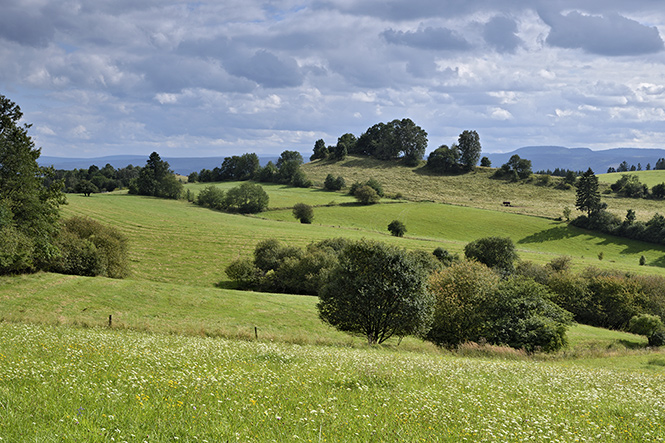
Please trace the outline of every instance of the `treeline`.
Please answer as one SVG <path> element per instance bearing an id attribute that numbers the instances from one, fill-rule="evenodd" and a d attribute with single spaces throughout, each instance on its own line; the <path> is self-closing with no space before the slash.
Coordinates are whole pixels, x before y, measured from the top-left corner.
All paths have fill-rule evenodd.
<path id="1" fill-rule="evenodd" d="M 227 275 L 241 289 L 314 295 L 320 296 L 320 314 L 325 321 L 342 330 L 367 336 L 370 343 L 394 335 L 417 335 L 441 346 L 452 347 L 468 341 L 483 341 L 531 350 L 553 351 L 565 345 L 565 331 L 571 321 L 607 328 L 629 330 L 633 322 L 648 316 L 656 318 L 656 326 L 648 333 L 651 345 L 661 345 L 665 340 L 661 320 L 665 315 L 665 277 L 637 276 L 589 268 L 578 274 L 570 271 L 570 258 L 560 256 L 544 266 L 518 260 L 512 240 L 490 236 L 470 243 L 465 248 L 465 259 L 458 259 L 439 247 L 432 254 L 421 251 L 406 251 L 373 242 L 361 242 L 345 239 L 332 239 L 311 243 L 305 249 L 283 244 L 276 240 L 258 242 L 252 258 L 238 259 L 225 268 Z M 391 332 L 367 324 L 373 316 L 382 319 L 381 307 L 386 293 L 409 306 L 414 318 L 420 318 L 420 324 L 414 325 L 411 320 L 396 319 Z M 418 285 L 414 280 L 425 278 L 426 292 L 417 300 L 412 299 Z M 413 293 L 392 294 L 390 288 L 404 288 L 410 286 Z M 358 310 L 366 317 L 356 317 Z M 413 311 L 414 304 L 421 307 Z"/>
<path id="2" fill-rule="evenodd" d="M 92 193 L 105 192 L 110 192 L 122 188 L 127 188 L 132 180 L 138 178 L 141 167 L 130 165 L 116 170 L 111 164 L 107 164 L 102 168 L 92 164 L 88 169 L 60 170 L 55 171 L 54 179 L 62 181 L 64 185 L 64 192 L 69 193 L 80 193 L 88 195 Z"/>
<path id="3" fill-rule="evenodd" d="M 662 183 L 655 185 L 650 189 L 646 184 L 641 183 L 637 175 L 628 174 L 624 174 L 617 181 L 610 186 L 612 191 L 621 196 L 631 198 L 642 198 L 665 199 L 665 183 Z"/>
<path id="4" fill-rule="evenodd" d="M 306 176 L 302 170 L 303 158 L 299 152 L 286 150 L 282 152 L 275 165 L 271 160 L 264 167 L 260 167 L 258 156 L 254 153 L 249 153 L 238 156 L 225 157 L 220 167 L 216 167 L 211 170 L 207 169 L 191 173 L 188 177 L 188 181 L 205 183 L 210 182 L 254 180 L 260 182 L 287 184 L 296 187 L 306 188 L 312 186 L 312 182 Z"/>
<path id="5" fill-rule="evenodd" d="M 642 166 L 639 162 L 636 167 L 634 164 L 629 166 L 626 161 L 622 161 L 617 168 L 609 167 L 607 171 L 608 173 L 621 172 L 638 171 L 642 171 Z M 665 158 L 661 158 L 656 161 L 654 168 L 652 169 L 656 170 L 661 170 L 665 169 Z M 651 165 L 649 162 L 646 166 L 646 171 L 651 170 Z"/>

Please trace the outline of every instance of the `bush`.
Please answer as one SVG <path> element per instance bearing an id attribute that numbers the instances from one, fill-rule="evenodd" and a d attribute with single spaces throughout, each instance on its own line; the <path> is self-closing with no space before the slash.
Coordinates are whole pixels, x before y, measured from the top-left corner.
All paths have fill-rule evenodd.
<path id="1" fill-rule="evenodd" d="M 371 187 L 367 185 L 363 185 L 355 191 L 354 195 L 358 202 L 364 205 L 368 205 L 378 203 L 380 199 L 380 197 L 376 191 Z"/>
<path id="2" fill-rule="evenodd" d="M 472 341 L 479 342 L 483 336 L 483 328 L 486 314 L 482 309 L 489 301 L 490 296 L 498 285 L 499 277 L 486 266 L 478 262 L 466 261 L 460 261 L 441 271 L 433 274 L 429 281 L 429 291 L 435 296 L 435 308 L 431 330 L 426 334 L 426 339 L 440 346 L 453 347 L 465 342 Z"/>
<path id="3" fill-rule="evenodd" d="M 649 337 L 653 335 L 656 332 L 663 329 L 663 323 L 659 316 L 645 314 L 641 314 L 634 316 L 629 320 L 628 331 L 632 333 Z"/>
<path id="4" fill-rule="evenodd" d="M 312 206 L 308 205 L 304 203 L 298 203 L 294 205 L 293 212 L 294 217 L 304 224 L 311 224 L 314 216 L 314 212 Z"/>
<path id="5" fill-rule="evenodd" d="M 223 190 L 213 185 L 209 185 L 200 191 L 196 199 L 196 204 L 205 207 L 218 210 L 226 210 L 226 205 L 225 194 Z"/>
<path id="6" fill-rule="evenodd" d="M 263 211 L 268 207 L 269 197 L 261 185 L 249 183 L 244 183 L 239 186 L 229 189 L 226 194 L 225 201 L 226 208 L 230 210 L 234 210 L 241 213 L 255 213 Z"/>
<path id="7" fill-rule="evenodd" d="M 650 336 L 648 338 L 648 342 L 649 346 L 656 347 L 660 347 L 665 345 L 665 331 L 660 330 L 654 333 Z"/>
<path id="8" fill-rule="evenodd" d="M 332 174 L 328 174 L 324 182 L 324 189 L 331 191 L 338 191 L 342 189 L 345 185 L 345 180 L 339 175 L 336 179 Z"/>
<path id="9" fill-rule="evenodd" d="M 64 222 L 57 243 L 62 254 L 53 266 L 53 271 L 68 274 L 92 276 L 99 275 L 114 278 L 123 278 L 129 273 L 127 250 L 127 238 L 116 229 L 85 217 L 74 217 Z"/>
<path id="10" fill-rule="evenodd" d="M 398 237 L 403 237 L 403 236 L 407 231 L 406 227 L 402 222 L 397 220 L 393 220 L 388 226 L 388 230 L 390 231 L 391 235 Z"/>
<path id="11" fill-rule="evenodd" d="M 454 255 L 449 252 L 441 247 L 437 247 L 432 254 L 445 266 L 450 266 L 454 261 L 458 259 L 457 255 Z"/>
<path id="12" fill-rule="evenodd" d="M 514 272 L 514 262 L 518 259 L 514 244 L 510 238 L 492 237 L 486 237 L 473 241 L 465 246 L 465 256 L 471 260 L 476 260 L 482 263 L 498 272 L 502 275 L 508 275 Z"/>
<path id="13" fill-rule="evenodd" d="M 0 229 L 0 259 L 0 275 L 30 272 L 34 270 L 34 252 L 35 246 L 32 239 L 15 228 L 11 224 L 7 224 Z"/>
<path id="14" fill-rule="evenodd" d="M 252 260 L 248 259 L 237 259 L 227 266 L 225 270 L 228 277 L 235 282 L 240 289 L 254 289 L 258 287 L 261 272 L 259 268 L 255 266 Z"/>
<path id="15" fill-rule="evenodd" d="M 501 281 L 487 308 L 489 314 L 485 332 L 485 337 L 490 344 L 503 344 L 530 352 L 540 351 L 551 352 L 561 349 L 566 343 L 566 332 L 568 327 L 572 322 L 572 314 L 558 306 L 550 300 L 551 295 L 546 287 L 530 279 L 522 277 L 514 277 Z"/>

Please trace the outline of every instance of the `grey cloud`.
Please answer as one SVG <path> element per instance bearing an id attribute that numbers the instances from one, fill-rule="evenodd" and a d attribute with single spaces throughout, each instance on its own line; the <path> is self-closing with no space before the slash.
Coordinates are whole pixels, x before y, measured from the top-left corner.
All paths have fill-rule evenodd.
<path id="1" fill-rule="evenodd" d="M 0 14 L 0 38 L 15 42 L 24 45 L 36 47 L 45 47 L 53 38 L 55 33 L 55 29 L 53 25 L 47 17 L 43 15 L 41 11 L 34 11 L 28 12 L 19 7 L 12 7 L 8 5 L 2 5 L 2 14 Z"/>
<path id="2" fill-rule="evenodd" d="M 386 41 L 392 44 L 409 46 L 422 49 L 445 50 L 459 51 L 469 49 L 471 46 L 464 38 L 448 28 L 437 27 L 439 28 L 428 27 L 414 32 L 410 32 L 397 31 L 390 29 L 385 31 L 381 34 Z"/>
<path id="3" fill-rule="evenodd" d="M 280 58 L 268 51 L 264 50 L 258 50 L 250 59 L 226 61 L 225 66 L 231 74 L 249 79 L 265 87 L 271 88 L 294 87 L 301 85 L 303 83 L 304 77 L 296 61 L 292 57 L 284 58 Z"/>
<path id="4" fill-rule="evenodd" d="M 606 16 L 590 16 L 574 11 L 566 15 L 541 11 L 539 13 L 544 22 L 551 27 L 551 31 L 546 40 L 549 45 L 572 49 L 582 49 L 590 53 L 611 56 L 635 55 L 655 53 L 663 50 L 664 44 L 657 28 L 643 25 L 636 21 L 611 12 Z"/>
<path id="5" fill-rule="evenodd" d="M 506 17 L 498 16 L 492 18 L 489 22 L 485 24 L 483 31 L 483 36 L 486 42 L 500 52 L 513 52 L 524 42 L 516 35 L 517 29 L 517 25 L 515 21 Z"/>

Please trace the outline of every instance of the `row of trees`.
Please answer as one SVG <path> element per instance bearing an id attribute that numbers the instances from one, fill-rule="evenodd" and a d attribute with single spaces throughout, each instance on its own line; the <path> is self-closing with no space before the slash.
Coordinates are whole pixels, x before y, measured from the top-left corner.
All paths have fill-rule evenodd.
<path id="1" fill-rule="evenodd" d="M 611 190 L 623 197 L 636 198 L 642 198 L 665 199 L 665 183 L 661 183 L 653 186 L 650 190 L 646 184 L 640 182 L 638 175 L 624 174 L 617 181 L 610 186 Z"/>
<path id="2" fill-rule="evenodd" d="M 198 205 L 212 209 L 231 212 L 246 213 L 258 213 L 266 210 L 269 203 L 269 197 L 261 185 L 250 183 L 243 183 L 240 185 L 225 191 L 215 186 L 208 186 L 201 190 L 194 202 Z"/>
<path id="3" fill-rule="evenodd" d="M 183 184 L 178 180 L 167 162 L 161 159 L 157 152 L 152 152 L 145 165 L 140 171 L 138 177 L 130 181 L 129 190 L 129 194 L 134 194 L 171 199 L 176 199 L 180 198 L 183 188 Z"/>
<path id="4" fill-rule="evenodd" d="M 636 167 L 634 164 L 629 166 L 626 161 L 622 161 L 617 168 L 609 167 L 607 171 L 609 173 L 619 172 L 638 171 L 642 171 L 642 166 L 639 162 Z M 656 170 L 660 170 L 665 169 L 665 158 L 661 158 L 657 160 L 657 161 L 653 169 Z M 647 171 L 652 168 L 650 163 L 647 163 L 646 168 Z"/>
<path id="5" fill-rule="evenodd" d="M 37 162 L 41 150 L 36 148 L 28 132 L 30 125 L 20 123 L 22 113 L 19 106 L 4 96 L 0 96 L 0 274 L 10 274 L 30 272 L 39 270 L 84 275 L 102 275 L 112 277 L 124 277 L 128 272 L 126 239 L 116 230 L 84 218 L 75 218 L 61 222 L 59 206 L 65 203 L 62 180 L 56 180 L 54 169 L 40 167 Z"/>
<path id="6" fill-rule="evenodd" d="M 254 153 L 250 153 L 239 156 L 226 157 L 220 167 L 216 167 L 212 170 L 206 169 L 191 173 L 187 179 L 191 182 L 202 182 L 239 181 L 252 180 L 260 182 L 288 184 L 297 187 L 309 187 L 313 184 L 306 176 L 302 170 L 303 158 L 299 152 L 286 150 L 282 152 L 275 165 L 271 160 L 264 167 L 260 167 L 258 156 Z"/>
<path id="7" fill-rule="evenodd" d="M 64 184 L 64 192 L 69 193 L 81 193 L 88 196 L 93 193 L 104 192 L 110 192 L 116 189 L 129 187 L 132 180 L 138 178 L 141 168 L 137 166 L 129 165 L 123 168 L 116 169 L 110 164 L 106 164 L 102 169 L 95 165 L 91 165 L 88 169 L 60 170 L 55 171 L 55 180 L 61 180 Z"/>

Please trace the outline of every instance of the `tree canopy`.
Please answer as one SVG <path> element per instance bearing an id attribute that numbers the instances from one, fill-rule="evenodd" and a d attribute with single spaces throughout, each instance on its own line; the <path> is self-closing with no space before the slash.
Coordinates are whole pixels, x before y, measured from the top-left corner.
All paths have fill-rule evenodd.
<path id="1" fill-rule="evenodd" d="M 589 217 L 594 211 L 601 209 L 601 199 L 599 190 L 598 179 L 590 167 L 586 172 L 581 175 L 577 183 L 576 200 L 575 206 L 578 210 L 587 212 Z"/>
<path id="2" fill-rule="evenodd" d="M 481 148 L 480 139 L 478 133 L 475 131 L 465 130 L 459 135 L 458 142 L 458 148 L 460 152 L 460 163 L 465 170 L 473 170 L 480 160 Z"/>
<path id="3" fill-rule="evenodd" d="M 426 290 L 427 272 L 420 259 L 404 250 L 378 242 L 363 240 L 349 243 L 339 255 L 339 263 L 332 271 L 327 283 L 320 292 L 317 306 L 320 318 L 325 322 L 342 331 L 365 336 L 369 344 L 381 343 L 392 336 L 423 335 L 429 328 L 434 299 Z"/>
<path id="4" fill-rule="evenodd" d="M 135 194 L 165 198 L 175 199 L 179 198 L 182 191 L 183 185 L 178 181 L 173 173 L 170 169 L 168 162 L 162 160 L 157 152 L 152 152 L 145 165 L 141 170 L 138 177 L 130 185 L 129 192 Z"/>
<path id="5" fill-rule="evenodd" d="M 349 153 L 371 156 L 383 160 L 396 159 L 402 157 L 407 164 L 415 165 L 423 158 L 427 145 L 427 132 L 415 124 L 411 119 L 406 118 L 401 120 L 396 119 L 388 123 L 378 123 L 369 128 L 358 139 L 354 146 L 347 146 Z"/>

